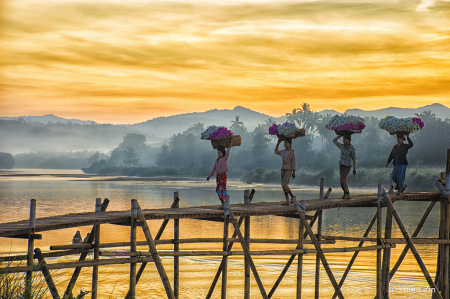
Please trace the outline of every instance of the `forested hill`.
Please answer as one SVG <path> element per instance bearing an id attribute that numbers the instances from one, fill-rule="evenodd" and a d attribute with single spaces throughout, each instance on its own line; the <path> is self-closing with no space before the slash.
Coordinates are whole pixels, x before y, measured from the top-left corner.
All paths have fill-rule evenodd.
<path id="1" fill-rule="evenodd" d="M 137 133 L 145 136 L 147 144 L 156 147 L 168 141 L 171 136 L 182 132 L 193 125 L 201 123 L 206 127 L 210 125 L 221 125 L 230 127 L 238 116 L 238 121 L 243 123 L 247 131 L 251 132 L 259 125 L 271 120 L 280 123 L 286 121 L 286 116 L 276 117 L 259 113 L 243 107 L 238 106 L 230 110 L 220 110 L 216 109 L 199 113 L 191 113 L 165 117 L 160 117 L 137 124 L 124 125 L 99 124 L 92 121 L 84 121 L 72 119 L 64 119 L 53 115 L 13 117 L 0 117 L 0 152 L 15 154 L 33 151 L 51 150 L 56 151 L 67 151 L 90 150 L 109 151 L 118 145 L 127 133 Z M 390 108 L 372 111 L 367 111 L 356 109 L 347 110 L 346 113 L 364 116 L 373 116 L 380 118 L 389 115 L 400 117 L 413 116 L 424 111 L 429 111 L 437 117 L 443 120 L 450 117 L 450 108 L 439 104 L 435 104 L 414 109 Z M 334 114 L 338 112 L 331 110 L 317 112 L 316 116 L 324 116 L 328 114 Z M 291 113 L 293 108 L 287 108 L 285 113 Z"/>

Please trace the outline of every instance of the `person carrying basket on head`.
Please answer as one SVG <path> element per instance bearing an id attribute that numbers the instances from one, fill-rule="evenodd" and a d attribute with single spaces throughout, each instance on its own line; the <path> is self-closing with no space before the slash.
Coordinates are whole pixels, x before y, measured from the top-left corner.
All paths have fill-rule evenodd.
<path id="1" fill-rule="evenodd" d="M 413 143 L 409 137 L 409 132 L 405 134 L 408 141 L 408 144 L 403 143 L 405 139 L 404 134 L 397 134 L 397 144 L 393 147 L 386 163 L 387 168 L 392 160 L 394 167 L 392 173 L 392 179 L 396 184 L 395 189 L 398 190 L 398 195 L 402 194 L 407 186 L 404 184 L 405 180 L 405 176 L 408 163 L 406 156 L 409 149 L 413 147 Z"/>
<path id="2" fill-rule="evenodd" d="M 291 202 L 295 197 L 288 185 L 289 183 L 290 177 L 295 178 L 296 164 L 296 156 L 295 152 L 292 148 L 292 139 L 290 138 L 285 140 L 284 141 L 284 145 L 285 149 L 280 151 L 278 147 L 282 140 L 278 138 L 278 142 L 274 151 L 278 155 L 282 156 L 281 177 L 281 185 L 285 195 L 286 201 L 283 205 L 290 205 L 289 196 L 290 194 L 291 198 Z"/>
<path id="3" fill-rule="evenodd" d="M 215 162 L 213 168 L 211 172 L 207 178 L 207 182 L 213 176 L 215 172 L 217 173 L 216 178 L 216 191 L 221 202 L 221 207 L 218 209 L 224 209 L 225 197 L 227 194 L 226 190 L 227 176 L 227 172 L 229 172 L 229 168 L 227 162 L 231 151 L 232 139 L 229 145 L 227 151 L 222 147 L 217 148 L 218 157 Z"/>
<path id="4" fill-rule="evenodd" d="M 351 136 L 344 136 L 343 139 L 343 144 L 338 142 L 338 139 L 342 137 L 341 135 L 339 135 L 333 139 L 333 143 L 340 149 L 340 156 L 339 165 L 340 181 L 341 187 L 344 192 L 343 199 L 351 199 L 349 189 L 347 177 L 351 169 L 353 163 L 353 175 L 356 175 L 356 168 L 357 162 L 356 151 L 351 142 Z"/>

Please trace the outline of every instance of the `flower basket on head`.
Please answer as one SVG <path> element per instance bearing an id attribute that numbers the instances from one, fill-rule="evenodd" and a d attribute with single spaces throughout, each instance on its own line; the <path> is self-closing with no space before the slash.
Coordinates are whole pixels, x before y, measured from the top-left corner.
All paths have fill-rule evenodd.
<path id="1" fill-rule="evenodd" d="M 214 149 L 220 148 L 220 147 L 224 148 L 228 148 L 231 141 L 231 147 L 236 146 L 240 146 L 241 144 L 241 136 L 239 135 L 234 135 L 232 136 L 228 136 L 223 138 L 219 140 L 211 140 L 211 144 Z"/>
<path id="2" fill-rule="evenodd" d="M 233 136 L 233 133 L 225 127 L 209 126 L 201 135 L 201 139 L 210 140 L 213 148 L 216 149 L 222 147 L 227 149 L 231 142 L 231 146 L 241 146 L 241 136 L 239 135 Z"/>
<path id="3" fill-rule="evenodd" d="M 380 121 L 379 126 L 382 129 L 388 131 L 392 135 L 403 136 L 414 131 L 422 129 L 425 126 L 421 119 L 417 117 L 403 118 L 397 118 L 393 116 L 388 116 Z"/>
<path id="4" fill-rule="evenodd" d="M 327 124 L 325 127 L 329 130 L 334 130 L 337 135 L 344 136 L 349 136 L 356 133 L 361 133 L 365 126 L 364 121 L 365 123 L 365 119 L 357 116 L 345 115 L 335 115 Z"/>
<path id="5" fill-rule="evenodd" d="M 285 123 L 281 125 L 276 125 L 274 122 L 273 124 L 269 129 L 269 134 L 272 135 L 277 135 L 277 136 L 280 140 L 293 139 L 305 136 L 305 130 L 304 128 L 300 129 L 296 127 L 294 123 L 285 122 Z"/>

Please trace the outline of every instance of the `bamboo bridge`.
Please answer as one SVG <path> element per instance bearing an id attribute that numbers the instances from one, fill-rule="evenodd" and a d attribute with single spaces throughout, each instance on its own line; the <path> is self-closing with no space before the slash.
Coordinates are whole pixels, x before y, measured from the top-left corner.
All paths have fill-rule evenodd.
<path id="1" fill-rule="evenodd" d="M 389 298 L 389 284 L 408 252 L 412 252 L 432 292 L 430 296 L 437 299 L 450 298 L 450 148 L 447 152 L 446 171 L 436 183 L 439 192 L 409 192 L 393 196 L 378 183 L 378 194 L 359 196 L 354 196 L 350 199 L 330 198 L 331 188 L 325 193 L 323 178 L 321 179 L 319 199 L 298 202 L 285 206 L 278 202 L 252 202 L 256 190 L 245 190 L 243 204 L 231 204 L 227 196 L 224 210 L 218 210 L 218 205 L 179 208 L 179 192 L 174 192 L 174 201 L 169 209 L 146 209 L 140 206 L 136 200 L 131 199 L 131 211 L 107 211 L 109 200 L 96 198 L 95 212 L 71 214 L 35 219 L 36 201 L 31 199 L 30 216 L 28 220 L 0 224 L 0 237 L 28 239 L 28 254 L 4 257 L 3 261 L 27 260 L 27 266 L 16 266 L 12 264 L 8 267 L 0 268 L 0 275 L 22 272 L 26 273 L 25 284 L 27 292 L 31 292 L 33 272 L 42 272 L 48 285 L 52 298 L 71 298 L 73 289 L 83 267 L 92 267 L 92 298 L 97 299 L 99 267 L 105 265 L 130 264 L 129 291 L 125 298 L 135 298 L 137 285 L 148 262 L 155 265 L 167 296 L 171 299 L 180 297 L 180 256 L 220 256 L 222 260 L 205 298 L 211 298 L 217 283 L 221 277 L 221 298 L 227 298 L 228 256 L 244 256 L 244 283 L 243 298 L 250 298 L 250 279 L 252 274 L 262 298 L 272 298 L 292 263 L 297 260 L 296 298 L 302 298 L 303 268 L 303 255 L 313 253 L 316 257 L 315 282 L 315 296 L 319 297 L 320 267 L 324 269 L 334 289 L 333 298 L 344 298 L 341 289 L 360 251 L 376 251 L 376 290 L 372 298 Z M 362 237 L 332 236 L 322 235 L 322 211 L 341 207 L 374 207 L 374 215 Z M 298 219 L 298 239 L 255 239 L 250 237 L 250 221 L 256 217 L 268 215 Z M 41 232 L 92 225 L 90 237 L 82 244 L 49 247 L 52 252 L 44 253 L 34 246 L 34 240 L 42 238 Z M 219 238 L 202 238 L 180 239 L 179 233 L 181 219 L 195 219 L 201 221 L 216 221 L 224 224 L 223 236 Z M 288 255 L 289 259 L 270 290 L 263 285 L 252 257 L 261 255 L 270 256 Z M 407 231 L 394 205 L 395 201 L 423 201 L 429 204 L 413 233 Z M 100 239 L 100 227 L 105 224 L 130 226 L 130 240 L 112 243 L 102 243 Z M 341 279 L 337 281 L 324 254 L 349 251 L 354 253 Z M 440 208 L 439 238 L 416 238 L 437 202 Z M 438 248 L 437 269 L 433 278 L 414 244 L 435 244 Z M 54 284 L 50 270 L 74 268 L 73 275 L 64 292 L 60 294 Z M 192 251 L 180 250 L 180 243 L 223 243 L 223 251 L 204 250 Z M 257 243 L 266 244 L 292 244 L 292 250 L 251 251 L 250 245 Z M 162 255 L 173 257 L 173 282 L 169 279 L 161 259 Z M 46 257 L 78 256 L 78 262 L 46 263 Z M 341 240 L 357 242 L 358 246 L 339 248 L 322 248 L 322 244 L 333 244 Z M 406 244 L 395 265 L 391 268 L 391 250 L 399 244 Z M 160 239 L 170 220 L 174 225 L 174 239 Z M 154 220 L 164 220 L 154 237 L 146 222 Z M 393 220 L 400 228 L 403 238 L 392 238 Z M 143 230 L 145 241 L 136 241 L 136 233 L 139 226 Z M 173 250 L 157 250 L 159 244 L 173 244 Z M 377 238 L 367 237 L 376 223 Z M 129 247 L 129 251 L 110 251 L 117 247 Z M 148 251 L 138 251 L 136 246 L 148 246 Z M 313 244 L 315 249 L 303 248 L 306 244 Z M 232 249 L 235 242 L 240 244 L 239 250 Z M 386 209 L 383 234 L 383 209 Z M 89 253 L 93 253 L 93 259 L 86 260 Z M 364 246 L 365 242 L 376 243 L 371 246 Z M 230 238 L 229 231 L 234 232 Z M 317 230 L 313 231 L 314 223 Z"/>

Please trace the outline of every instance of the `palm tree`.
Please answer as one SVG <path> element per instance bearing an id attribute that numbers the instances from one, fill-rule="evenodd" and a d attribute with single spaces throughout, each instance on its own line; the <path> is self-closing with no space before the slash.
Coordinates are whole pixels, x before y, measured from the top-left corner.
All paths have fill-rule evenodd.
<path id="1" fill-rule="evenodd" d="M 298 112 L 300 108 L 294 108 L 291 113 L 286 113 L 285 116 L 287 116 L 287 121 L 293 123 L 297 122 L 300 127 L 301 125 L 300 116 Z"/>
<path id="2" fill-rule="evenodd" d="M 309 121 L 310 113 L 311 115 L 312 111 L 309 103 L 303 103 L 301 107 L 302 108 L 297 108 L 297 109 L 299 113 L 299 117 L 300 121 L 299 124 L 300 126 L 300 122 L 305 126 L 307 126 L 307 124 Z"/>
<path id="3" fill-rule="evenodd" d="M 235 116 L 235 120 L 230 122 L 232 122 L 230 129 L 235 134 L 243 134 L 245 131 L 244 123 L 239 120 L 240 116 Z"/>
<path id="4" fill-rule="evenodd" d="M 269 127 L 272 126 L 272 125 L 275 121 L 275 119 L 271 117 L 269 117 L 266 121 L 265 119 L 265 123 L 263 125 L 264 130 L 268 130 Z"/>
<path id="5" fill-rule="evenodd" d="M 333 131 L 326 129 L 325 126 L 331 119 L 334 116 L 330 114 L 328 114 L 320 116 L 316 124 L 317 132 L 322 138 L 322 146 L 323 148 L 325 138 L 326 139 L 328 139 L 334 136 Z"/>

